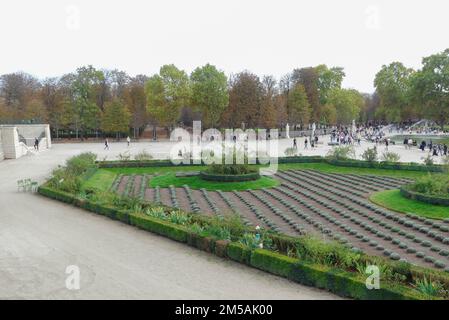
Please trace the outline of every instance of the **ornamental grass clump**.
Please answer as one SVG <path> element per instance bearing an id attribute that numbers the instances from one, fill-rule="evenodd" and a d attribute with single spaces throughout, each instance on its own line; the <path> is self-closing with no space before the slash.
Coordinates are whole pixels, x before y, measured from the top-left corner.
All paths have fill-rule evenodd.
<path id="1" fill-rule="evenodd" d="M 351 251 L 350 249 L 341 244 L 334 242 L 327 243 L 309 236 L 303 236 L 298 244 L 297 243 L 296 252 L 298 258 L 312 262 L 340 268 L 354 270 L 361 257 L 359 253 Z"/>
<path id="2" fill-rule="evenodd" d="M 333 148 L 327 153 L 327 157 L 330 159 L 335 160 L 346 160 L 353 159 L 356 157 L 354 147 L 352 146 L 338 146 Z"/>
<path id="3" fill-rule="evenodd" d="M 180 225 L 186 225 L 190 224 L 191 220 L 191 217 L 188 215 L 180 211 L 171 211 L 169 215 L 169 219 L 168 220 L 173 223 Z"/>
<path id="4" fill-rule="evenodd" d="M 434 297 L 438 296 L 442 293 L 443 289 L 443 286 L 438 282 L 429 280 L 425 277 L 421 279 L 416 279 L 415 283 L 414 285 L 417 290 L 426 295 L 430 297 Z"/>

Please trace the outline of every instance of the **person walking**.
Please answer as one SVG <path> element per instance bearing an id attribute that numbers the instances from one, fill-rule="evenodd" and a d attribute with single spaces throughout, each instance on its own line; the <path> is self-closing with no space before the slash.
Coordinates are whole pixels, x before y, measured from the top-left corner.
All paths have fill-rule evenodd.
<path id="1" fill-rule="evenodd" d="M 130 145 L 131 140 L 129 136 L 127 138 L 127 147 L 131 146 Z"/>
<path id="2" fill-rule="evenodd" d="M 39 151 L 39 140 L 36 138 L 35 137 L 34 144 L 34 149 L 38 151 Z"/>
<path id="3" fill-rule="evenodd" d="M 297 149 L 297 141 L 295 137 L 293 140 L 293 148 L 296 149 Z"/>
<path id="4" fill-rule="evenodd" d="M 308 149 L 308 140 L 309 139 L 305 138 L 305 143 L 304 141 L 305 144 L 304 150 L 305 148 L 305 150 Z"/>
<path id="5" fill-rule="evenodd" d="M 104 142 L 105 145 L 104 150 L 109 150 L 109 143 L 107 137 Z"/>

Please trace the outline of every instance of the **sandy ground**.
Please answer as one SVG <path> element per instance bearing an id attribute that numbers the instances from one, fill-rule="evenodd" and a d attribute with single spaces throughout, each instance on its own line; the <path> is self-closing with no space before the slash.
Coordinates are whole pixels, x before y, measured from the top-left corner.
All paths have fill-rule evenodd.
<path id="1" fill-rule="evenodd" d="M 69 157 L 84 151 L 92 151 L 110 157 L 113 152 L 118 153 L 127 147 L 123 144 L 112 144 L 110 151 L 104 151 L 101 144 L 55 144 L 51 150 L 43 151 L 34 156 L 27 156 L 17 160 L 0 161 L 0 299 L 7 299 L 216 299 L 338 299 L 338 297 L 323 291 L 299 285 L 278 277 L 222 259 L 178 243 L 100 216 L 32 194 L 17 192 L 15 183 L 19 179 L 30 178 L 42 182 L 56 165 L 61 164 Z M 77 265 L 80 269 L 81 290 L 68 290 L 65 285 L 67 276 L 65 272 L 68 265 Z M 163 153 L 168 147 L 164 144 L 146 144 L 132 145 L 136 152 L 144 148 L 151 152 L 155 151 Z"/>

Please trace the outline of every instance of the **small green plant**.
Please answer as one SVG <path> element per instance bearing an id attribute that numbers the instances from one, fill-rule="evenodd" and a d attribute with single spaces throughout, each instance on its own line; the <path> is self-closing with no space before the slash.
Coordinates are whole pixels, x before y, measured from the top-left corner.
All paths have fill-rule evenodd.
<path id="1" fill-rule="evenodd" d="M 395 163 L 399 162 L 400 158 L 400 155 L 394 152 L 389 152 L 387 151 L 383 153 L 381 159 L 382 157 L 382 161 L 393 163 Z"/>
<path id="2" fill-rule="evenodd" d="M 355 151 L 353 146 L 347 145 L 349 146 L 336 146 L 331 149 L 327 154 L 328 159 L 339 160 L 343 160 L 354 159 L 355 157 Z"/>
<path id="3" fill-rule="evenodd" d="M 201 225 L 197 223 L 194 223 L 189 226 L 189 227 L 191 231 L 197 234 L 199 234 L 203 233 L 204 229 Z"/>
<path id="4" fill-rule="evenodd" d="M 148 215 L 152 217 L 157 218 L 162 220 L 166 220 L 167 219 L 167 215 L 164 208 L 162 207 L 156 207 L 152 208 L 149 208 L 144 212 Z"/>
<path id="5" fill-rule="evenodd" d="M 219 240 L 231 240 L 231 234 L 230 230 L 226 227 L 214 224 L 210 224 L 206 226 L 205 225 L 203 232 L 201 233 L 205 236 L 211 236 Z"/>
<path id="6" fill-rule="evenodd" d="M 150 160 L 153 159 L 152 155 L 149 153 L 144 149 L 134 155 L 134 159 L 140 161 Z"/>
<path id="7" fill-rule="evenodd" d="M 417 290 L 426 295 L 431 296 L 438 296 L 439 294 L 443 289 L 442 285 L 438 282 L 436 282 L 429 280 L 425 277 L 422 279 L 416 279 L 415 282 L 415 286 Z"/>
<path id="8" fill-rule="evenodd" d="M 378 160 L 378 155 L 377 148 L 375 147 L 371 148 L 369 148 L 364 151 L 362 155 L 362 159 L 369 162 L 374 162 Z"/>
<path id="9" fill-rule="evenodd" d="M 245 246 L 250 248 L 254 249 L 259 247 L 260 239 L 257 239 L 255 234 L 249 233 L 245 233 L 242 237 L 239 242 Z"/>
<path id="10" fill-rule="evenodd" d="M 186 225 L 190 223 L 191 221 L 191 217 L 188 215 L 180 211 L 172 211 L 171 213 L 170 211 L 169 221 L 176 224 L 182 225 Z"/>

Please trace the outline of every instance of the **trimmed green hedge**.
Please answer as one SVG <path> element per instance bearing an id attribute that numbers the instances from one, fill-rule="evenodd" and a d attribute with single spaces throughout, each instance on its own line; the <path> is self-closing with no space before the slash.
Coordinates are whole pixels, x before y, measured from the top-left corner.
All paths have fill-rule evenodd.
<path id="1" fill-rule="evenodd" d="M 380 162 L 373 162 L 358 160 L 343 160 L 327 159 L 327 163 L 337 166 L 349 167 L 366 168 L 386 169 L 391 170 L 408 170 L 413 171 L 436 172 L 443 172 L 443 167 L 439 165 L 434 165 L 430 166 L 422 165 L 415 163 L 402 163 Z"/>
<path id="2" fill-rule="evenodd" d="M 55 190 L 44 185 L 39 187 L 38 192 L 42 195 L 61 201 L 75 205 L 85 209 L 126 223 L 171 239 L 226 258 L 284 277 L 299 283 L 325 289 L 339 295 L 359 299 L 430 299 L 417 291 L 405 286 L 381 283 L 381 290 L 367 290 L 363 278 L 358 274 L 330 268 L 325 266 L 307 263 L 289 257 L 285 255 L 262 249 L 253 250 L 239 243 L 226 241 L 198 235 L 185 227 L 142 214 L 138 214 L 92 202 L 61 191 Z M 275 241 L 287 247 L 294 238 L 286 237 L 276 237 Z"/>
<path id="3" fill-rule="evenodd" d="M 421 294 L 417 291 L 404 286 L 387 284 L 380 282 L 380 289 L 374 289 L 370 290 L 366 288 L 365 279 L 357 274 L 344 271 L 324 266 L 302 262 L 292 258 L 273 252 L 261 249 L 257 249 L 252 252 L 250 265 L 261 270 L 283 277 L 302 284 L 328 290 L 341 296 L 359 299 L 386 299 L 391 300 L 428 299 L 428 297 Z"/>
<path id="4" fill-rule="evenodd" d="M 408 189 L 410 185 L 408 185 L 400 187 L 400 191 L 401 195 L 407 198 L 427 203 L 436 205 L 449 206 L 449 198 L 445 197 L 441 197 L 423 194 L 424 193 L 419 193 Z"/>
<path id="5" fill-rule="evenodd" d="M 239 175 L 226 175 L 214 174 L 208 173 L 204 171 L 201 171 L 200 174 L 201 179 L 208 181 L 221 182 L 238 182 L 251 181 L 256 180 L 260 178 L 260 174 L 257 172 Z"/>
<path id="6" fill-rule="evenodd" d="M 444 167 L 440 165 L 431 165 L 429 166 L 416 163 L 401 163 L 379 162 L 372 162 L 360 160 L 337 160 L 319 156 L 296 156 L 292 157 L 282 157 L 278 158 L 278 164 L 295 163 L 326 163 L 337 166 L 365 168 L 371 168 L 395 170 L 405 170 L 429 172 L 443 172 Z M 204 165 L 204 163 L 200 164 L 182 164 L 176 165 L 168 160 L 149 160 L 143 161 L 132 160 L 128 161 L 108 161 L 96 162 L 100 168 L 137 167 L 162 167 L 179 166 Z"/>
<path id="7" fill-rule="evenodd" d="M 248 265 L 250 265 L 251 254 L 251 250 L 243 245 L 239 243 L 238 243 L 233 242 L 228 244 L 227 251 L 227 257 L 235 261 Z"/>

